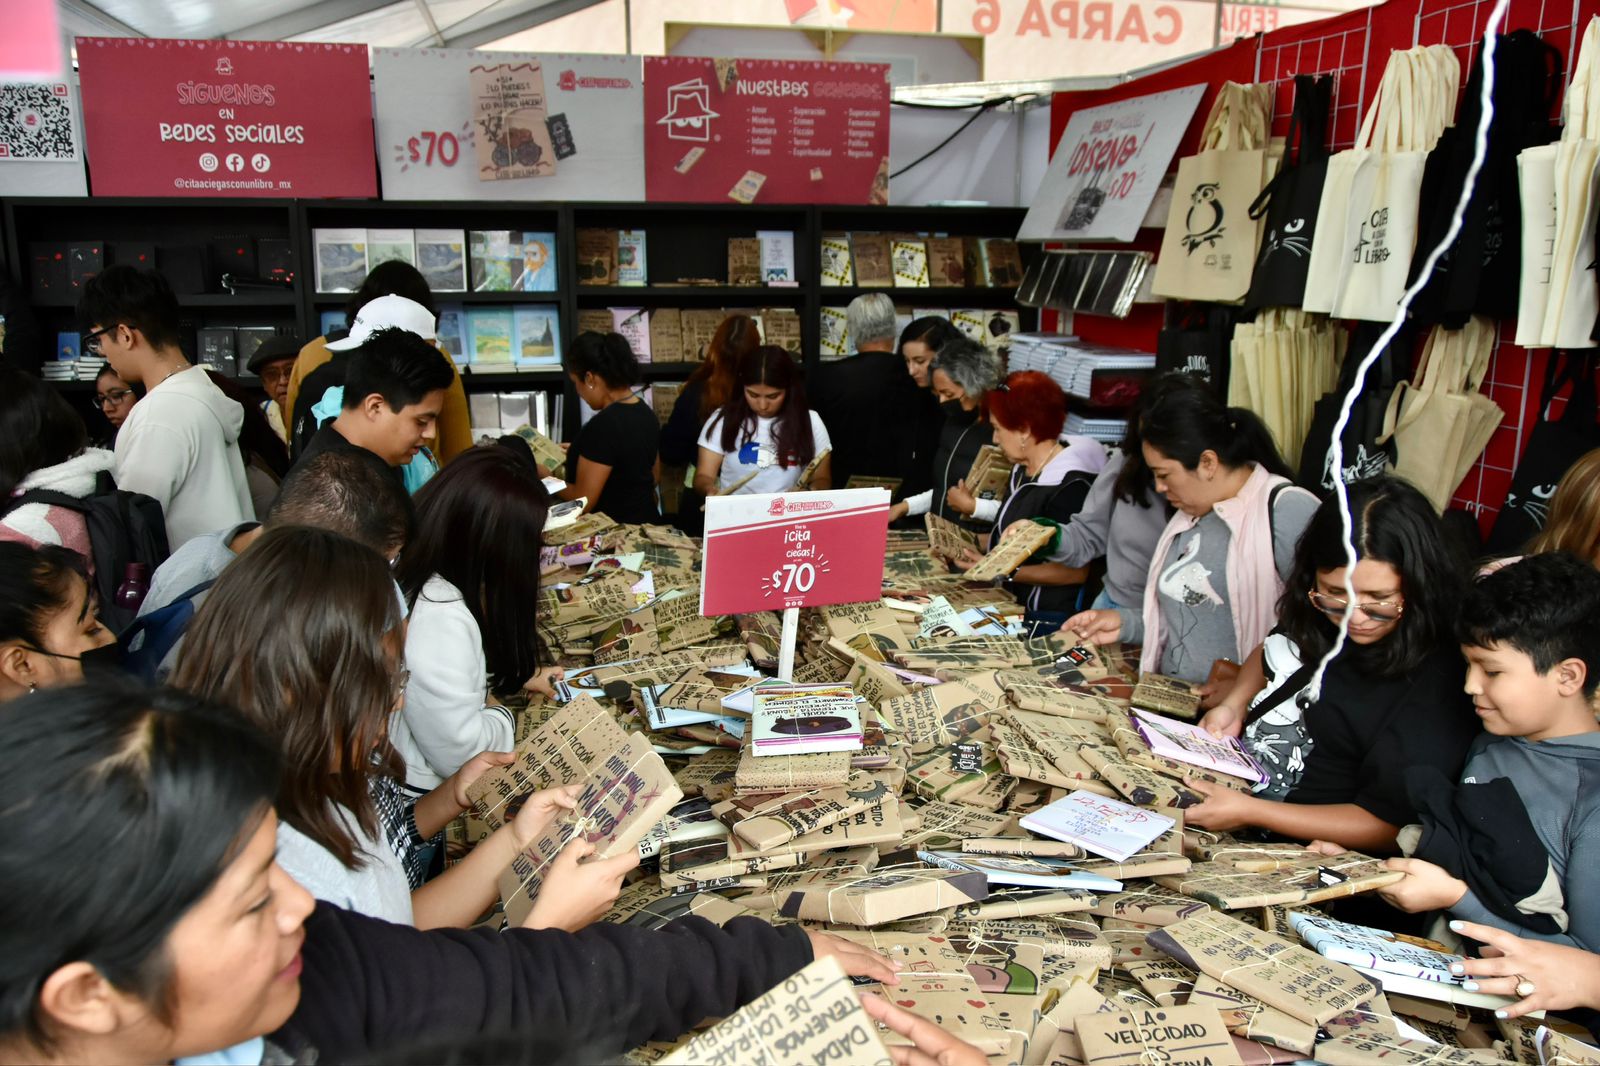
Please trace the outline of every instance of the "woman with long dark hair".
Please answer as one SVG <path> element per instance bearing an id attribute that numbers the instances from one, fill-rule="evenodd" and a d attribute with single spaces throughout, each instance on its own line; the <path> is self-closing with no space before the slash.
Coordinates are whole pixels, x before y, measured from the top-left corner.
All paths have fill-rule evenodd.
<path id="1" fill-rule="evenodd" d="M 436 787 L 480 750 L 510 751 L 514 746 L 512 716 L 496 699 L 526 689 L 553 695 L 552 681 L 561 671 L 540 666 L 541 647 L 536 626 L 539 579 L 538 559 L 550 497 L 527 450 L 490 445 L 476 447 L 459 456 L 416 495 L 416 531 L 399 560 L 395 575 L 411 608 L 406 643 L 409 676 L 405 710 L 393 720 L 393 740 L 404 761 L 407 787 L 418 792 Z"/>
<path id="2" fill-rule="evenodd" d="M 803 375 L 791 354 L 782 348 L 768 345 L 757 348 L 739 361 L 738 388 L 723 407 L 711 416 L 700 434 L 695 489 L 705 495 L 775 493 L 793 488 L 808 465 L 819 455 L 824 456 L 808 484 L 813 490 L 830 487 L 830 465 L 825 453 L 831 448 L 828 432 L 819 416 L 806 405 Z"/>
<path id="3" fill-rule="evenodd" d="M 1218 659 L 1240 664 L 1265 638 L 1276 620 L 1276 606 L 1293 563 L 1295 548 L 1319 501 L 1311 493 L 1292 485 L 1269 430 L 1254 412 L 1226 406 L 1208 384 L 1187 375 L 1170 375 L 1140 422 L 1143 453 L 1158 492 L 1176 509 L 1153 553 L 1142 606 L 1086 611 L 1068 620 L 1065 627 L 1095 643 L 1123 642 L 1143 644 L 1142 670 L 1199 682 L 1206 681 Z M 1208 706 L 1225 693 L 1207 692 Z"/>
<path id="4" fill-rule="evenodd" d="M 649 1039 L 674 1039 L 708 1017 L 724 1017 L 823 955 L 837 959 L 846 973 L 898 984 L 888 959 L 828 934 L 737 917 L 720 927 L 690 915 L 659 930 L 604 923 L 579 931 L 474 928 L 420 932 L 316 901 L 277 862 L 280 746 L 234 710 L 169 690 L 87 684 L 10 707 L 0 718 L 0 994 L 0 1063 L 92 1063 L 390 1061 L 422 1042 L 506 1032 L 536 1061 L 609 1062 Z M 84 876 L 85 856 L 93 857 L 94 876 Z"/>
<path id="5" fill-rule="evenodd" d="M 698 437 L 707 420 L 729 401 L 737 387 L 739 363 L 742 359 L 761 345 L 762 340 L 759 327 L 749 315 L 734 314 L 728 316 L 720 323 L 706 349 L 704 360 L 685 383 L 679 394 L 667 423 L 660 434 L 660 456 L 663 463 L 675 467 L 696 465 L 698 460 Z"/>
<path id="6" fill-rule="evenodd" d="M 1202 721 L 1217 736 L 1240 736 L 1270 778 L 1251 795 L 1198 783 L 1208 800 L 1185 811 L 1186 823 L 1224 831 L 1250 825 L 1296 840 L 1322 839 L 1362 851 L 1394 851 L 1397 830 L 1418 820 L 1407 794 L 1406 778 L 1420 766 L 1434 766 L 1454 782 L 1480 725 L 1462 685 L 1467 670 L 1453 631 L 1468 565 L 1426 497 L 1401 478 L 1379 477 L 1347 486 L 1357 564 L 1350 570 L 1337 498 L 1331 498 L 1318 509 L 1300 542 L 1278 609 L 1277 626 L 1245 664 L 1235 688 Z M 1348 641 L 1329 667 L 1314 701 L 1309 690 L 1312 673 L 1337 636 L 1339 619 L 1350 614 Z"/>
<path id="7" fill-rule="evenodd" d="M 618 522 L 644 524 L 660 521 L 656 491 L 658 466 L 657 445 L 660 425 L 653 411 L 634 391 L 641 378 L 638 362 L 626 339 L 617 334 L 586 331 L 576 336 L 563 358 L 563 369 L 580 398 L 597 413 L 579 431 L 569 450 L 567 466 L 568 485 L 557 494 L 564 500 L 586 499 L 585 512 L 599 512 Z"/>
<path id="8" fill-rule="evenodd" d="M 249 549 L 250 565 L 226 568 L 187 629 L 172 683 L 204 700 L 236 706 L 252 724 L 278 741 L 284 772 L 278 799 L 278 862 L 318 898 L 389 921 L 425 928 L 466 927 L 495 903 L 499 874 L 575 800 L 575 788 L 536 792 L 511 821 L 434 880 L 421 884 L 427 842 L 467 808 L 466 790 L 488 768 L 510 762 L 509 751 L 476 753 L 462 767 L 412 803 L 398 786 L 405 767 L 389 741 L 389 724 L 405 697 L 404 621 L 386 561 L 371 549 L 327 530 L 288 526 L 269 530 Z M 601 870 L 577 869 L 577 856 L 562 852 L 549 871 L 562 885 L 547 880 L 534 902 L 536 927 L 574 927 L 573 910 L 610 904 L 590 879 Z M 625 869 L 614 869 L 618 885 Z"/>

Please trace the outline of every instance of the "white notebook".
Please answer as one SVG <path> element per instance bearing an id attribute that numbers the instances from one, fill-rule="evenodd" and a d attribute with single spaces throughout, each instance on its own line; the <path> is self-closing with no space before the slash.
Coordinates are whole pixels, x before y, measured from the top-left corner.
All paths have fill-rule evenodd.
<path id="1" fill-rule="evenodd" d="M 1022 827 L 1050 838 L 1080 845 L 1087 851 L 1121 862 L 1143 849 L 1174 827 L 1175 820 L 1148 810 L 1077 789 L 1066 797 L 1022 818 L 1020 823 Z"/>

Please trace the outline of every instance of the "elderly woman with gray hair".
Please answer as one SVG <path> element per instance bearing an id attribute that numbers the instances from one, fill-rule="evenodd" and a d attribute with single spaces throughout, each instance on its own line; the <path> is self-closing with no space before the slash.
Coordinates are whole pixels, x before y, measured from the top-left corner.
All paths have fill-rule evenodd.
<path id="1" fill-rule="evenodd" d="M 890 519 L 934 513 L 974 530 L 986 530 L 994 521 L 1000 506 L 999 500 L 977 500 L 965 484 L 965 477 L 982 446 L 994 443 L 994 432 L 984 409 L 984 396 L 1000 383 L 1000 356 L 982 344 L 963 335 L 947 341 L 937 352 L 931 366 L 931 383 L 945 418 L 933 464 L 934 488 L 894 505 Z"/>

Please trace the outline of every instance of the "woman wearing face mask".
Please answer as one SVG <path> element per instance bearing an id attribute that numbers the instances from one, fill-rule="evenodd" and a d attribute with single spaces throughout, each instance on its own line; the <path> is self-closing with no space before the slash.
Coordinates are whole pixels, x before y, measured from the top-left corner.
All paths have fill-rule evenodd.
<path id="1" fill-rule="evenodd" d="M 1217 659 L 1239 663 L 1263 641 L 1276 620 L 1276 607 L 1294 560 L 1295 548 L 1319 502 L 1314 495 L 1291 484 L 1270 432 L 1255 413 L 1226 406 L 1207 384 L 1186 375 L 1169 375 L 1161 384 L 1160 394 L 1141 419 L 1142 449 L 1157 489 L 1177 510 L 1155 547 L 1141 611 L 1130 607 L 1085 611 L 1065 623 L 1081 638 L 1101 644 L 1117 641 L 1143 645 L 1141 669 L 1196 682 L 1206 681 Z M 1207 690 L 1207 707 L 1227 693 Z"/>
<path id="2" fill-rule="evenodd" d="M 528 1061 L 609 1062 L 649 1039 L 673 1040 L 708 1017 L 725 1017 L 820 956 L 836 958 L 846 973 L 899 983 L 885 957 L 829 935 L 740 917 L 720 927 L 690 915 L 657 930 L 604 923 L 576 932 L 489 929 L 418 931 L 317 902 L 278 863 L 275 799 L 280 793 L 278 745 L 230 709 L 168 690 L 86 684 L 9 707 L 0 716 L 0 962 L 0 1063 L 382 1062 L 423 1041 L 488 1032 L 515 1034 Z M 84 876 L 84 856 L 93 856 L 94 876 Z"/>
<path id="3" fill-rule="evenodd" d="M 988 529 L 1000 509 L 998 500 L 977 500 L 965 483 L 965 476 L 983 446 L 994 443 L 994 433 L 984 410 L 986 395 L 999 383 L 999 356 L 980 343 L 958 335 L 940 347 L 931 366 L 930 381 L 945 419 L 933 460 L 933 485 L 929 490 L 892 506 L 891 521 L 910 515 L 919 516 L 931 512 L 979 531 Z"/>
<path id="4" fill-rule="evenodd" d="M 808 486 L 816 490 L 830 488 L 829 434 L 820 417 L 807 407 L 802 374 L 793 357 L 783 348 L 763 345 L 739 360 L 738 386 L 724 407 L 710 417 L 700 435 L 694 490 L 705 495 L 778 493 L 792 489 L 814 457 L 824 455 Z"/>
<path id="5" fill-rule="evenodd" d="M 987 397 L 997 443 L 1007 459 L 1015 463 L 989 546 L 1015 522 L 1039 520 L 1059 528 L 1069 523 L 1084 505 L 1091 483 L 1106 463 L 1105 448 L 1086 437 L 1060 438 L 1066 414 L 1066 396 L 1055 382 L 1037 370 L 1013 373 Z M 1069 615 L 1085 605 L 1081 597 L 1087 574 L 1083 569 L 1043 560 L 1019 567 L 1006 585 L 1025 607 L 1024 619 L 1031 637 L 1055 632 Z M 971 549 L 955 566 L 967 570 L 982 557 Z"/>
<path id="6" fill-rule="evenodd" d="M 83 680 L 85 660 L 93 662 L 99 648 L 112 653 L 107 665 L 115 664 L 114 635 L 100 622 L 81 556 L 60 546 L 35 547 L 0 540 L 0 704 L 34 691 Z"/>
<path id="7" fill-rule="evenodd" d="M 1347 486 L 1357 564 L 1349 571 L 1337 498 L 1322 503 L 1302 538 L 1279 605 L 1277 626 L 1245 664 L 1233 689 L 1201 722 L 1214 735 L 1240 737 L 1270 778 L 1251 795 L 1197 781 L 1192 786 L 1208 798 L 1185 812 L 1185 822 L 1216 831 L 1252 827 L 1297 840 L 1320 839 L 1365 852 L 1393 852 L 1398 828 L 1420 820 L 1407 795 L 1407 779 L 1428 765 L 1453 782 L 1480 727 L 1462 683 L 1466 668 L 1452 630 L 1467 566 L 1427 498 L 1401 478 L 1379 477 Z M 1350 614 L 1348 642 L 1330 664 L 1315 702 L 1309 691 L 1311 676 L 1337 636 L 1339 619 Z"/>

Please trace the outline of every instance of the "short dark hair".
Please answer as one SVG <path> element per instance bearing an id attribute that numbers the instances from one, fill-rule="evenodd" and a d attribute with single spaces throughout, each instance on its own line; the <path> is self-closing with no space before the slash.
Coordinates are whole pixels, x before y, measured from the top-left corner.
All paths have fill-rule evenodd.
<path id="1" fill-rule="evenodd" d="M 1410 483 L 1398 477 L 1383 476 L 1350 483 L 1347 488 L 1357 560 L 1369 559 L 1391 565 L 1400 575 L 1406 605 L 1395 630 L 1385 639 L 1366 647 L 1349 646 L 1363 668 L 1383 677 L 1397 677 L 1417 668 L 1428 656 L 1453 639 L 1453 627 L 1469 563 L 1427 499 Z M 1302 536 L 1278 607 L 1280 628 L 1296 645 L 1304 662 L 1324 655 L 1333 643 L 1338 627 L 1311 603 L 1307 594 L 1315 589 L 1319 572 L 1346 567 L 1346 546 L 1337 496 L 1322 502 Z"/>
<path id="2" fill-rule="evenodd" d="M 308 526 L 337 532 L 386 556 L 401 548 L 410 537 L 415 520 L 411 500 L 392 471 L 362 454 L 341 450 L 324 451 L 295 466 L 284 480 L 263 524 L 271 528 L 288 525 Z"/>
<path id="3" fill-rule="evenodd" d="M 398 632 L 403 617 L 388 566 L 376 552 L 333 532 L 306 527 L 282 526 L 265 532 L 248 550 L 249 565 L 226 567 L 188 627 L 171 683 L 200 697 L 237 706 L 252 723 L 276 740 L 284 766 L 277 808 L 282 820 L 333 854 L 350 870 L 365 864 L 356 833 L 337 808 L 342 806 L 370 839 L 381 834 L 369 786 L 375 773 L 403 779 L 404 766 L 388 739 L 388 725 L 395 698 L 397 667 L 385 646 L 386 635 Z"/>
<path id="4" fill-rule="evenodd" d="M 165 948 L 174 926 L 209 892 L 249 839 L 274 801 L 278 780 L 276 747 L 235 713 L 170 690 L 146 688 L 125 680 L 103 680 L 12 703 L 0 717 L 0 879 L 6 906 L 0 926 L 0 1039 L 49 1048 L 54 1037 L 37 1001 L 45 980 L 62 965 L 79 960 L 89 963 L 115 987 L 151 1005 L 159 1018 L 170 1020 L 171 960 Z M 93 856 L 94 876 L 84 876 L 83 859 Z"/>
<path id="5" fill-rule="evenodd" d="M 1583 661 L 1586 667 L 1585 696 L 1592 696 L 1600 684 L 1600 573 L 1588 562 L 1566 551 L 1557 551 L 1528 556 L 1479 578 L 1466 592 L 1460 608 L 1456 630 L 1461 643 L 1481 648 L 1496 644 L 1508 646 L 1528 656 L 1537 672 L 1544 674 L 1569 657 Z"/>
<path id="6" fill-rule="evenodd" d="M 617 333 L 586 331 L 579 334 L 569 346 L 562 362 L 563 371 L 582 379 L 585 373 L 593 372 L 610 386 L 616 388 L 637 384 L 642 379 L 638 361 L 627 340 Z"/>
<path id="7" fill-rule="evenodd" d="M 1234 469 L 1252 462 L 1279 476 L 1292 476 L 1267 426 L 1257 414 L 1243 407 L 1228 407 L 1209 384 L 1196 376 L 1174 371 L 1159 379 L 1160 391 L 1150 408 L 1140 417 L 1142 441 L 1188 470 L 1196 469 L 1205 450 L 1214 452 L 1223 466 Z"/>
<path id="8" fill-rule="evenodd" d="M 0 502 L 9 500 L 22 481 L 32 472 L 64 462 L 83 451 L 88 443 L 84 421 L 49 383 L 12 367 L 0 367 Z"/>
<path id="9" fill-rule="evenodd" d="M 83 331 L 125 325 L 138 330 L 152 347 L 175 346 L 179 343 L 181 314 L 177 299 L 165 277 L 154 270 L 141 270 L 128 265 L 115 265 L 106 268 L 86 282 L 77 307 L 77 320 Z"/>
<path id="10" fill-rule="evenodd" d="M 474 447 L 454 458 L 416 494 L 417 530 L 401 557 L 395 573 L 409 602 L 415 603 L 428 579 L 437 575 L 457 587 L 480 630 L 491 688 L 497 692 L 517 692 L 540 665 L 541 645 L 536 622 L 539 581 L 539 555 L 550 496 L 525 450 L 520 455 L 510 446 L 490 445 Z"/>
<path id="11" fill-rule="evenodd" d="M 360 310 L 373 300 L 384 295 L 397 295 L 418 303 L 437 319 L 438 314 L 429 285 L 416 267 L 400 260 L 386 260 L 371 269 L 360 286 L 351 296 L 346 304 L 347 321 L 353 322 Z"/>
<path id="12" fill-rule="evenodd" d="M 367 397 L 377 393 L 394 412 L 418 403 L 430 392 L 446 389 L 454 379 L 449 359 L 429 342 L 409 331 L 392 327 L 375 331 L 350 357 L 346 372 L 342 407 L 347 410 L 359 407 Z"/>
<path id="13" fill-rule="evenodd" d="M 42 646 L 43 631 L 51 616 L 68 605 L 72 575 L 87 582 L 86 563 L 77 553 L 65 547 L 50 545 L 35 547 L 20 542 L 0 540 L 0 641 L 20 641 L 36 647 Z"/>

